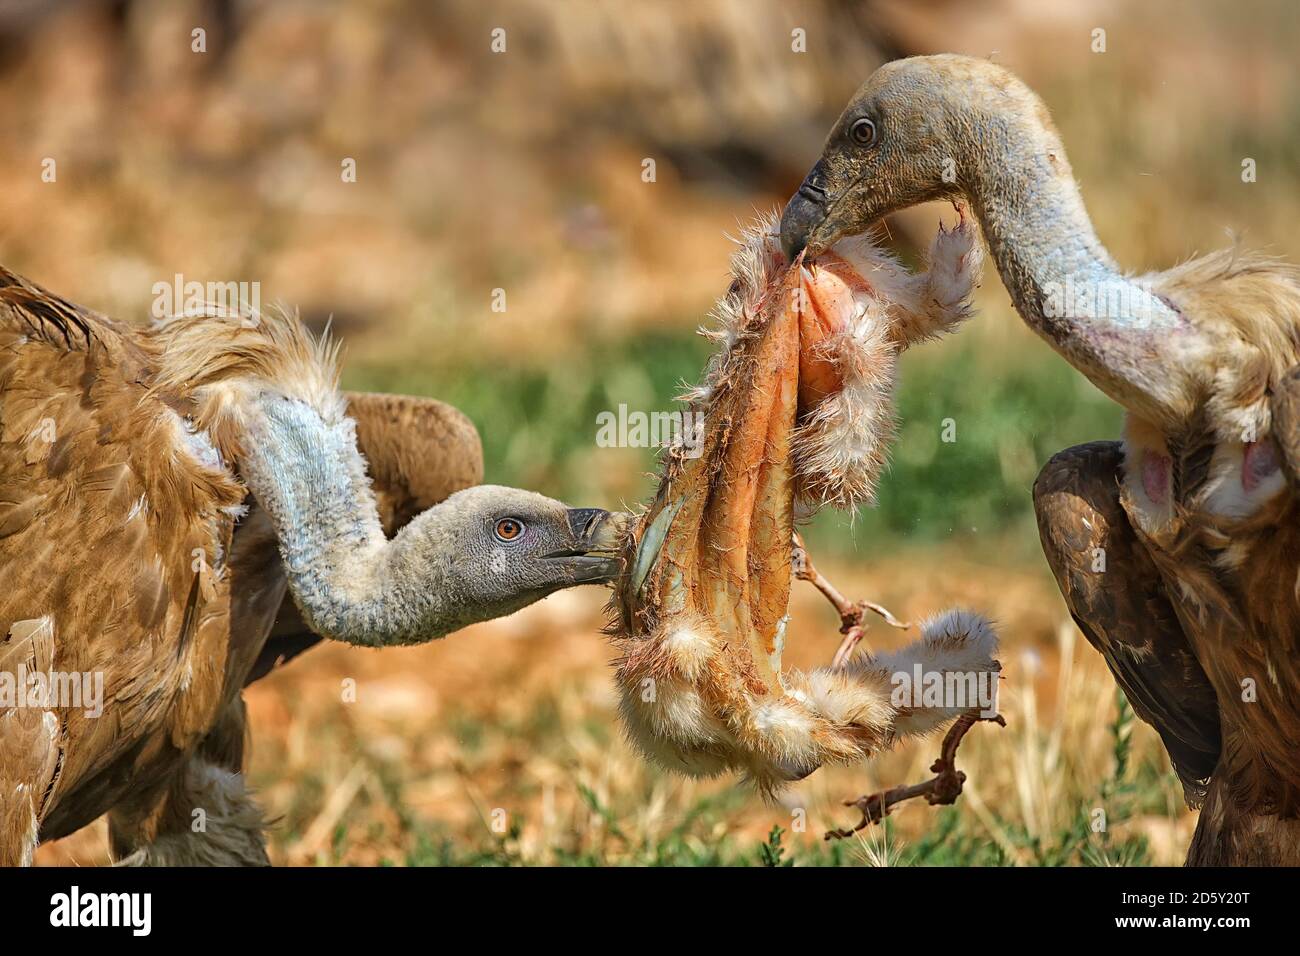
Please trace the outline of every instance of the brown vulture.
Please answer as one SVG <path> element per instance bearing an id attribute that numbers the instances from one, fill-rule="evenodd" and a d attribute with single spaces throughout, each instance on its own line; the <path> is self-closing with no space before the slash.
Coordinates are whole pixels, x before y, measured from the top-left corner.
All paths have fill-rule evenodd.
<path id="1" fill-rule="evenodd" d="M 1039 477 L 1034 494 L 1044 548 L 1071 612 L 1144 719 L 1159 731 L 1192 804 L 1203 805 L 1188 859 L 1191 864 L 1300 864 L 1300 494 L 1300 271 L 1291 265 L 1232 248 L 1141 278 L 1123 273 L 1093 230 L 1061 141 L 1043 102 L 1008 70 L 987 61 L 952 55 L 899 59 L 880 68 L 855 95 L 831 131 L 820 158 L 783 212 L 782 241 L 787 256 L 814 255 L 899 209 L 934 199 L 969 201 L 1018 313 L 1041 337 L 1127 412 L 1122 442 L 1081 445 L 1052 458 Z"/>

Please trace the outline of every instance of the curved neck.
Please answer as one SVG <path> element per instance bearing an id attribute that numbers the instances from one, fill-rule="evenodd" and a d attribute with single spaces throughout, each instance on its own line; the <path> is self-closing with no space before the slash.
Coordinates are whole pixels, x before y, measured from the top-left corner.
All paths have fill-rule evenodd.
<path id="1" fill-rule="evenodd" d="M 1052 291 L 1068 281 L 1122 279 L 1119 270 L 1097 236 L 1073 178 L 1052 168 L 1043 154 L 1030 152 L 1009 163 L 992 163 L 977 180 L 980 187 L 969 199 L 984 228 L 987 242 L 1003 280 L 1019 313 L 1038 329 L 1049 319 L 1047 301 Z"/>
<path id="2" fill-rule="evenodd" d="M 466 624 L 452 610 L 466 603 L 454 599 L 455 583 L 449 569 L 429 562 L 426 549 L 411 545 L 438 533 L 439 511 L 435 508 L 421 514 L 391 543 L 385 538 L 364 461 L 356 446 L 355 423 L 339 409 L 321 411 L 305 402 L 266 391 L 249 410 L 248 452 L 239 461 L 244 479 L 274 525 L 291 593 L 310 628 L 328 638 L 368 646 L 414 643 L 441 636 Z"/>
<path id="3" fill-rule="evenodd" d="M 1187 372 L 1178 343 L 1192 344 L 1191 328 L 1184 316 L 1169 302 L 1154 292 L 1148 282 L 1122 274 L 1095 233 L 1056 131 L 1027 118 L 985 124 L 997 148 L 970 150 L 979 160 L 966 190 L 973 210 L 983 227 L 992 257 L 1021 317 L 1068 361 L 1115 401 L 1159 424 L 1181 415 L 1184 409 Z"/>

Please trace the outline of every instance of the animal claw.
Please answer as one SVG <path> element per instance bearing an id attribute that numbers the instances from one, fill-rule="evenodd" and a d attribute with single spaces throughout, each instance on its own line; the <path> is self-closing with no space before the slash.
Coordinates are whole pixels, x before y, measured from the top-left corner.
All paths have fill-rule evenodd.
<path id="1" fill-rule="evenodd" d="M 899 786 L 844 802 L 845 806 L 858 808 L 863 817 L 853 828 L 829 830 L 823 838 L 827 841 L 846 838 L 884 819 L 896 804 L 923 795 L 929 805 L 953 805 L 963 789 L 967 774 L 956 769 L 955 762 L 957 750 L 966 733 L 978 722 L 989 721 L 1005 727 L 1005 719 L 999 714 L 985 718 L 977 711 L 969 711 L 959 717 L 945 736 L 940 755 L 929 769 L 936 775 L 932 779 L 918 784 Z"/>

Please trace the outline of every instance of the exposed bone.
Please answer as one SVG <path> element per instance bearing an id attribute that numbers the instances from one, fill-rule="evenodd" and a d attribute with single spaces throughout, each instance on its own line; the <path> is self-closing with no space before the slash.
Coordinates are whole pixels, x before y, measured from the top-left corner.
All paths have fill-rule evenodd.
<path id="1" fill-rule="evenodd" d="M 815 568 L 801 536 L 795 532 L 792 559 L 793 572 L 796 578 L 812 583 L 828 600 L 840 616 L 841 622 L 840 633 L 845 636 L 832 661 L 832 668 L 844 668 L 866 631 L 865 611 L 870 610 L 884 619 L 890 626 L 904 630 L 912 628 L 912 622 L 901 621 L 890 611 L 882 605 L 866 600 L 851 602 Z"/>

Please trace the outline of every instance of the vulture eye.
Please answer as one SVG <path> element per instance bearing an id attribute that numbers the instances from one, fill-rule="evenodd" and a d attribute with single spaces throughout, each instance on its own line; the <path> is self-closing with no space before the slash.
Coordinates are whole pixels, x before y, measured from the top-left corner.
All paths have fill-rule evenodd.
<path id="1" fill-rule="evenodd" d="M 875 123 L 870 119 L 863 117 L 855 121 L 850 128 L 850 136 L 858 145 L 867 146 L 874 144 L 877 134 Z"/>
<path id="2" fill-rule="evenodd" d="M 495 537 L 502 542 L 509 542 L 517 539 L 522 535 L 525 526 L 522 521 L 514 518 L 502 518 L 497 521 L 494 530 Z"/>

